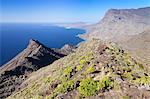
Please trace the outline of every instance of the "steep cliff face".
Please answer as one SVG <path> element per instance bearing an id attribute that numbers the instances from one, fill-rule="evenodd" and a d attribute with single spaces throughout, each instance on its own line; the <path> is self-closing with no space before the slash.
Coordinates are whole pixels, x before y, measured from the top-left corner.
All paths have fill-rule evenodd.
<path id="1" fill-rule="evenodd" d="M 95 99 L 112 99 L 112 97 L 115 99 L 142 99 L 150 99 L 150 74 L 146 70 L 143 65 L 132 58 L 129 53 L 123 50 L 117 45 L 113 43 L 109 43 L 94 39 L 81 44 L 74 53 L 70 54 L 65 57 L 60 59 L 49 65 L 31 74 L 29 78 L 21 84 L 21 89 L 13 93 L 8 99 L 29 99 L 33 98 L 38 99 L 78 99 L 82 98 Z"/>
<path id="2" fill-rule="evenodd" d="M 150 7 L 145 7 L 147 8 L 131 9 L 111 9 L 107 12 L 102 20 L 96 24 L 91 27 L 90 31 L 87 31 L 89 32 L 82 37 L 89 38 L 99 38 L 103 40 L 113 39 L 114 40 L 121 40 L 121 39 L 132 35 L 136 35 L 150 29 Z"/>
<path id="3" fill-rule="evenodd" d="M 150 43 L 148 39 L 150 38 L 150 7 L 144 7 L 146 8 L 132 9 L 111 9 L 107 12 L 102 20 L 96 24 L 89 27 L 90 28 L 87 34 L 80 36 L 87 39 L 96 38 L 100 38 L 101 40 L 112 41 L 118 43 L 123 48 L 127 50 L 137 59 L 143 62 L 148 68 L 150 65 L 150 60 L 149 62 L 150 56 L 149 58 L 150 48 Z"/>
<path id="4" fill-rule="evenodd" d="M 34 71 L 35 71 L 47 65 L 64 56 L 63 54 L 56 52 L 55 51 L 55 50 L 45 47 L 44 45 L 35 40 L 30 40 L 28 47 L 25 49 L 19 54 L 9 62 L 1 67 L 0 70 L 0 97 L 1 99 L 6 97 L 10 95 L 13 91 L 17 89 L 19 86 L 28 76 L 30 74 Z"/>

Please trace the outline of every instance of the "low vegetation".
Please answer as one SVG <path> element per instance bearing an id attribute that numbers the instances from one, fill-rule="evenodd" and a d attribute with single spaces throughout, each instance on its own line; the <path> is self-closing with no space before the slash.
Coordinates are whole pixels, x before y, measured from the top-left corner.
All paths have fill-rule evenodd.
<path id="1" fill-rule="evenodd" d="M 97 90 L 98 92 L 98 86 L 97 88 L 98 84 L 97 86 L 98 82 L 93 80 L 93 79 L 89 77 L 90 78 L 83 79 L 81 80 L 80 85 L 78 88 L 80 94 L 86 97 L 86 96 L 90 96 L 96 94 Z"/>
<path id="2" fill-rule="evenodd" d="M 124 93 L 124 89 L 122 89 L 124 83 L 131 86 L 138 87 L 148 88 L 146 89 L 150 91 L 150 75 L 144 70 L 144 66 L 136 61 L 126 52 L 113 43 L 108 43 L 104 44 L 102 43 L 98 40 L 93 40 L 93 41 L 86 43 L 82 45 L 77 49 L 76 53 L 71 54 L 64 58 L 55 62 L 55 63 L 47 67 L 47 68 L 51 68 L 43 72 L 48 74 L 49 75 L 42 78 L 44 80 L 38 80 L 37 84 L 41 84 L 38 86 L 34 87 L 34 89 L 28 86 L 23 90 L 13 96 L 9 98 L 15 97 L 15 98 L 20 96 L 21 97 L 33 98 L 34 96 L 41 97 L 48 99 L 62 98 L 74 96 L 71 97 L 75 98 L 77 95 L 79 99 L 80 98 L 83 98 L 93 96 L 101 96 L 108 97 L 108 95 L 103 93 L 106 93 L 111 94 L 108 92 L 118 93 L 113 97 L 117 97 L 115 96 L 127 98 L 130 97 Z M 51 73 L 51 77 L 49 71 L 51 70 L 55 71 Z M 24 94 L 26 90 L 29 93 Z M 137 87 L 137 92 L 139 89 Z"/>

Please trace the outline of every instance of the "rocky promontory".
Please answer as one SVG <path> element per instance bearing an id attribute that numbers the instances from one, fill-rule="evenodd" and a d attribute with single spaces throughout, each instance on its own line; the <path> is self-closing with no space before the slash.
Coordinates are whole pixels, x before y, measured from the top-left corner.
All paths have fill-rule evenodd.
<path id="1" fill-rule="evenodd" d="M 19 54 L 7 63 L 0 68 L 0 99 L 5 98 L 10 95 L 11 95 L 11 93 L 19 88 L 19 86 L 32 72 L 37 71 L 37 70 L 50 64 L 56 60 L 60 58 L 65 56 L 65 55 L 59 52 L 54 50 L 55 49 L 48 48 L 36 40 L 31 39 L 29 43 L 29 44 L 26 49 L 25 49 Z"/>

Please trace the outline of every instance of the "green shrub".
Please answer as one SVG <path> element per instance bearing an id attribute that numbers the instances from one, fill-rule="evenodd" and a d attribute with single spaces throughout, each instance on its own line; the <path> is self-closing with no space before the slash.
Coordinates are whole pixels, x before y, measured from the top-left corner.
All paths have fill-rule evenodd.
<path id="1" fill-rule="evenodd" d="M 87 63 L 88 62 L 84 59 L 80 60 L 79 64 L 80 62 L 80 65 L 83 65 Z"/>
<path id="2" fill-rule="evenodd" d="M 94 59 L 93 54 L 92 52 L 91 52 L 87 54 L 85 58 L 86 58 L 87 61 L 91 61 L 92 59 L 93 57 Z"/>
<path id="3" fill-rule="evenodd" d="M 87 73 L 91 73 L 95 71 L 94 64 L 92 65 L 89 67 L 88 66 Z"/>
<path id="4" fill-rule="evenodd" d="M 109 88 L 113 86 L 113 83 L 109 77 L 103 77 L 98 83 L 98 90 L 100 90 L 104 88 Z"/>
<path id="5" fill-rule="evenodd" d="M 51 97 L 50 96 L 46 96 L 45 99 L 51 99 Z"/>
<path id="6" fill-rule="evenodd" d="M 67 67 L 64 71 L 65 76 L 66 75 L 70 75 L 73 71 L 74 68 L 71 66 L 69 67 Z"/>
<path id="7" fill-rule="evenodd" d="M 148 76 L 141 76 L 141 78 L 136 78 L 136 80 L 134 80 L 134 82 L 140 84 L 145 85 L 149 85 L 150 83 L 150 77 Z"/>
<path id="8" fill-rule="evenodd" d="M 78 65 L 77 67 L 77 71 L 78 71 L 82 70 L 83 66 L 84 65 Z"/>
<path id="9" fill-rule="evenodd" d="M 68 66 L 70 67 L 66 67 L 63 71 L 61 77 L 60 75 L 60 80 L 63 82 L 68 80 L 71 76 L 72 72 L 74 71 L 74 67 L 72 66 Z"/>
<path id="10" fill-rule="evenodd" d="M 51 77 L 45 77 L 43 80 L 45 84 L 52 82 L 51 81 Z"/>
<path id="11" fill-rule="evenodd" d="M 122 76 L 128 79 L 128 80 L 132 80 L 133 78 L 132 73 L 130 72 L 126 72 L 128 73 L 124 73 Z"/>
<path id="12" fill-rule="evenodd" d="M 72 72 L 73 72 L 74 68 L 75 67 L 69 66 L 71 67 L 68 67 L 64 70 L 63 75 L 64 75 L 69 78 L 70 77 Z"/>
<path id="13" fill-rule="evenodd" d="M 58 85 L 57 89 L 56 87 L 56 92 L 63 93 L 67 92 L 67 90 L 69 90 L 73 89 L 73 87 L 74 83 L 70 82 L 63 82 L 62 84 Z"/>
<path id="14" fill-rule="evenodd" d="M 75 85 L 76 79 L 74 79 L 69 81 L 63 82 L 56 87 L 56 90 L 55 88 L 53 95 L 52 93 L 52 97 L 54 97 L 58 95 L 60 93 L 65 93 L 74 89 L 75 87 Z"/>
<path id="15" fill-rule="evenodd" d="M 93 80 L 92 81 L 92 77 L 91 79 L 90 77 L 86 79 L 82 79 L 81 83 L 80 81 L 80 86 L 78 88 L 80 94 L 84 96 L 89 96 L 94 95 L 97 91 L 97 82 Z"/>

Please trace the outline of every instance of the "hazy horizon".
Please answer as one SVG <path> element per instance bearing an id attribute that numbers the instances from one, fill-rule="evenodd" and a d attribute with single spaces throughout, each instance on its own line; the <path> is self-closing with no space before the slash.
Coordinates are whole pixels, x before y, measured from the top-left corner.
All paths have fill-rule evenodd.
<path id="1" fill-rule="evenodd" d="M 94 23 L 99 21 L 104 15 L 107 10 L 112 8 L 119 9 L 139 8 L 144 7 L 150 6 L 150 1 L 148 0 L 0 0 L 1 2 L 1 16 L 0 23 L 65 23 L 84 22 L 90 22 Z"/>

